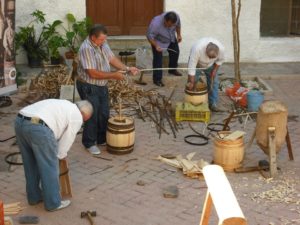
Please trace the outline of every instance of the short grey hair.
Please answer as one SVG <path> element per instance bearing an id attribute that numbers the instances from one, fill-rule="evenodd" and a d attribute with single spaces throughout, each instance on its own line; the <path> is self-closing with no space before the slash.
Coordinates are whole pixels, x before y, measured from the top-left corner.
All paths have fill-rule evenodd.
<path id="1" fill-rule="evenodd" d="M 209 42 L 208 46 L 207 44 L 206 52 L 207 54 L 211 52 L 213 52 L 217 54 L 219 53 L 219 47 L 215 44 L 211 42 Z"/>
<path id="2" fill-rule="evenodd" d="M 83 100 L 79 101 L 75 102 L 75 103 L 80 111 L 85 114 L 88 115 L 92 115 L 93 112 L 93 108 L 92 104 L 88 101 L 86 100 Z"/>

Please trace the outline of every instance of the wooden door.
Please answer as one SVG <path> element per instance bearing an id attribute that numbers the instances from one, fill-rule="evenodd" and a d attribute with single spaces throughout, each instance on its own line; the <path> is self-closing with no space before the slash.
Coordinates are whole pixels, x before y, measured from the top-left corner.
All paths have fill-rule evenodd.
<path id="1" fill-rule="evenodd" d="M 104 25 L 108 28 L 109 35 L 144 35 L 151 20 L 154 16 L 158 15 L 163 12 L 163 0 L 109 0 L 111 1 L 103 0 L 86 0 L 87 6 L 87 16 L 91 17 L 94 23 L 100 23 Z"/>

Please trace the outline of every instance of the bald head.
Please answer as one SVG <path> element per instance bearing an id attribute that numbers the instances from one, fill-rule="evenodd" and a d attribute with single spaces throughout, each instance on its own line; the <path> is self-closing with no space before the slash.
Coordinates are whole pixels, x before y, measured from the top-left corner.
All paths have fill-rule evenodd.
<path id="1" fill-rule="evenodd" d="M 217 57 L 219 53 L 219 47 L 215 44 L 211 42 L 207 45 L 206 52 L 207 56 L 210 58 L 217 58 Z"/>
<path id="2" fill-rule="evenodd" d="M 77 105 L 77 106 L 83 117 L 83 121 L 87 121 L 92 115 L 93 111 L 93 107 L 91 103 L 90 102 L 86 100 L 81 100 L 83 101 L 78 101 L 74 103 Z"/>

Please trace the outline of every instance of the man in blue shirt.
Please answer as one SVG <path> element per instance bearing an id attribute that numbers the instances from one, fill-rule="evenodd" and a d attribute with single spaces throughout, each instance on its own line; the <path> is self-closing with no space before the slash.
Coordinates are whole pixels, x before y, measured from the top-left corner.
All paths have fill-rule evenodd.
<path id="1" fill-rule="evenodd" d="M 163 56 L 162 54 L 163 50 L 167 50 L 169 54 L 169 68 L 177 68 L 178 64 L 179 52 L 179 48 L 178 43 L 182 41 L 181 32 L 181 25 L 179 15 L 174 12 L 170 11 L 157 16 L 153 18 L 148 28 L 147 34 L 147 38 L 151 45 L 153 54 L 153 68 L 162 68 Z M 153 80 L 154 84 L 161 87 L 165 85 L 162 82 L 162 70 L 153 70 Z M 179 77 L 183 75 L 175 69 L 170 69 L 169 73 Z M 175 31 L 177 35 L 176 38 Z"/>

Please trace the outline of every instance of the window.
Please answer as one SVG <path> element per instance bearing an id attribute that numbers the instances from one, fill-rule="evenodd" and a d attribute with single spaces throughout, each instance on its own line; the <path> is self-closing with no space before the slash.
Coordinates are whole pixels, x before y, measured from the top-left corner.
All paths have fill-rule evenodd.
<path id="1" fill-rule="evenodd" d="M 268 36 L 275 37 L 295 35 L 300 35 L 300 0 L 262 0 L 261 3 L 260 27 L 261 36 L 268 37 Z"/>

